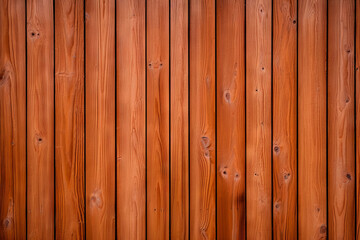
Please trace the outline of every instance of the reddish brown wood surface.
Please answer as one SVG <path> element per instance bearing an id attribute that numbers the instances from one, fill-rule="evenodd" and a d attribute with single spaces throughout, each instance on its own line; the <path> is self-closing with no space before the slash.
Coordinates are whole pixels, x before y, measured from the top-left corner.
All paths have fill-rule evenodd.
<path id="1" fill-rule="evenodd" d="M 271 48 L 271 26 L 272 8 L 270 0 L 256 0 L 247 2 L 246 7 L 246 155 L 246 202 L 247 224 L 247 239 L 268 239 L 272 234 L 272 216 L 271 205 L 272 201 L 271 168 L 271 130 L 272 126 L 271 117 Z"/>
<path id="2" fill-rule="evenodd" d="M 25 1 L 18 1 L 2 0 L 0 3 L 0 65 L 0 190 L 0 239 L 26 239 L 26 214 L 25 210 L 26 206 L 26 47 L 25 43 L 26 39 L 25 26 Z"/>
<path id="3" fill-rule="evenodd" d="M 115 81 L 115 0 L 98 1 L 94 0 L 87 0 L 85 3 L 85 13 L 86 27 L 85 31 L 86 81 L 86 90 L 85 94 L 86 98 L 86 194 L 86 237 L 89 239 L 114 239 L 116 230 L 115 221 L 115 163 L 116 159 L 115 150 L 115 101 Z"/>
<path id="4" fill-rule="evenodd" d="M 54 128 L 54 33 L 53 10 L 53 0 L 27 0 L 26 6 L 27 8 L 27 239 L 45 239 L 54 237 Z"/>
<path id="5" fill-rule="evenodd" d="M 74 238 L 81 239 L 85 238 L 84 199 L 84 118 L 84 7 L 82 1 L 68 0 L 55 0 L 55 100 L 55 167 L 56 219 L 56 238 L 61 239 L 69 239 Z"/>
<path id="6" fill-rule="evenodd" d="M 355 67 L 356 73 L 355 71 L 356 100 L 355 104 L 356 108 L 356 113 L 355 111 L 356 117 L 356 157 L 356 239 L 360 239 L 360 0 L 356 0 L 355 5 L 356 3 L 356 10 L 355 14 L 356 18 L 356 24 L 355 28 L 356 38 L 355 44 L 356 48 L 355 57 L 356 61 L 355 63 Z"/>
<path id="7" fill-rule="evenodd" d="M 297 0 L 274 0 L 273 5 L 273 108 L 273 209 L 273 235 L 275 239 L 297 239 Z"/>
<path id="8" fill-rule="evenodd" d="M 355 100 L 354 91 L 354 44 L 355 0 L 330 0 L 328 4 L 329 19 L 328 26 L 328 115 L 328 203 L 329 239 L 355 239 L 355 152 L 354 104 Z"/>
<path id="9" fill-rule="evenodd" d="M 217 11 L 217 127 L 217 217 L 217 239 L 245 239 L 245 223 L 246 219 L 245 204 L 245 105 L 245 6 L 244 1 L 224 0 L 226 1 L 217 1 L 216 8 L 222 11 Z"/>
<path id="10" fill-rule="evenodd" d="M 299 239 L 324 239 L 327 235 L 327 191 L 326 187 L 327 157 L 326 141 L 327 133 L 327 125 L 326 121 L 327 117 L 326 108 L 327 80 L 326 69 L 327 65 L 326 61 L 327 53 L 326 43 L 327 27 L 325 23 L 327 18 L 327 0 L 307 0 L 305 1 L 298 1 L 299 6 L 298 13 L 298 107 L 298 208 L 298 229 Z"/>
<path id="11" fill-rule="evenodd" d="M 146 208 L 145 151 L 146 144 L 145 135 L 145 30 L 145 2 L 140 0 L 119 0 L 116 2 L 117 12 L 116 18 L 117 24 L 116 34 L 117 38 L 117 66 L 117 122 L 117 212 L 117 237 L 120 239 L 144 239 L 146 232 L 146 215 L 145 206 Z"/>
<path id="12" fill-rule="evenodd" d="M 147 239 L 169 239 L 169 174 L 169 90 L 169 8 L 169 2 L 165 0 L 149 0 L 147 3 Z"/>
<path id="13" fill-rule="evenodd" d="M 189 133 L 189 104 L 188 99 L 189 95 L 188 82 L 189 77 L 188 66 L 188 0 L 175 0 L 170 2 L 170 27 L 171 31 L 170 35 L 171 69 L 170 79 L 171 91 L 171 120 L 170 124 L 171 138 L 171 197 L 171 226 L 171 238 L 176 239 L 188 239 L 189 235 L 189 139 L 188 141 Z"/>
<path id="14" fill-rule="evenodd" d="M 190 2 L 190 34 L 190 93 L 190 239 L 214 239 L 216 236 L 216 209 L 215 200 L 216 196 L 215 189 L 216 165 L 215 112 L 215 27 L 215 1 L 208 1 L 194 0 Z"/>

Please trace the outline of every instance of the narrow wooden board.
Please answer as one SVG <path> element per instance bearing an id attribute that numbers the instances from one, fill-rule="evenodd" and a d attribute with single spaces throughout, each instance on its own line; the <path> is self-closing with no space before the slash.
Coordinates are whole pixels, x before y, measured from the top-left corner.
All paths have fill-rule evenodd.
<path id="1" fill-rule="evenodd" d="M 145 157 L 146 153 L 145 124 L 145 103 L 146 99 L 145 86 L 145 63 L 145 1 L 139 0 L 118 0 L 116 4 L 117 10 L 116 16 L 117 26 L 116 32 L 117 36 L 117 99 L 117 210 L 117 237 L 120 239 L 145 239 L 146 235 L 146 180 Z"/>
<path id="2" fill-rule="evenodd" d="M 356 99 L 356 104 L 355 102 L 356 110 L 356 148 L 356 218 L 357 216 L 356 223 L 356 239 L 360 239 L 360 0 L 356 0 L 356 14 L 355 12 L 356 20 L 356 27 L 355 25 L 356 38 L 355 47 L 356 45 L 355 54 L 355 58 L 356 60 L 355 67 L 356 73 L 355 71 Z"/>
<path id="3" fill-rule="evenodd" d="M 328 170 L 328 203 L 329 239 L 355 239 L 355 147 L 354 104 L 355 100 L 354 91 L 354 46 L 355 0 L 330 0 L 328 8 L 329 15 L 328 18 L 328 55 L 329 59 L 328 66 Z"/>
<path id="4" fill-rule="evenodd" d="M 147 237 L 149 240 L 156 239 L 169 239 L 169 183 L 169 109 L 169 19 L 169 1 L 165 0 L 149 0 L 147 3 Z"/>
<path id="5" fill-rule="evenodd" d="M 326 92 L 327 88 L 326 83 L 326 66 L 327 48 L 326 44 L 327 38 L 327 0 L 307 0 L 305 1 L 299 1 L 298 44 L 298 131 L 299 146 L 298 153 L 298 190 L 299 194 L 298 203 L 298 227 L 299 239 L 319 239 L 326 238 L 327 232 L 327 187 L 326 174 L 327 170 L 326 139 Z"/>
<path id="6" fill-rule="evenodd" d="M 275 239 L 297 239 L 297 0 L 274 0 L 273 5 L 273 147 L 273 235 Z"/>
<path id="7" fill-rule="evenodd" d="M 53 1 L 41 0 L 42 1 L 27 0 L 27 104 L 27 206 L 27 235 L 28 239 L 45 239 L 54 238 L 54 130 L 54 44 Z"/>
<path id="8" fill-rule="evenodd" d="M 0 0 L 0 19 L 0 114 L 0 189 L 0 239 L 26 239 L 26 214 L 25 210 L 26 206 L 26 52 L 25 43 L 26 39 L 25 24 L 25 1 L 5 0 Z"/>
<path id="9" fill-rule="evenodd" d="M 170 14 L 171 20 L 170 24 L 171 34 L 170 38 L 171 42 L 171 75 L 170 79 L 171 83 L 171 157 L 171 215 L 171 238 L 176 239 L 188 239 L 189 235 L 189 144 L 188 137 L 189 131 L 188 84 L 189 84 L 188 69 L 188 0 L 172 0 L 170 6 Z"/>
<path id="10" fill-rule="evenodd" d="M 85 93 L 86 99 L 85 107 L 86 105 L 86 237 L 90 239 L 115 239 L 115 175 L 116 171 L 115 164 L 116 159 L 115 150 L 115 84 L 115 0 L 98 1 L 94 0 L 87 0 L 85 3 L 85 11 L 86 24 L 85 35 L 86 88 Z"/>
<path id="11" fill-rule="evenodd" d="M 85 239 L 84 198 L 84 102 L 84 7 L 82 1 L 70 0 L 55 0 L 55 112 L 55 178 L 56 210 L 55 214 L 56 218 L 56 238 L 61 239 L 69 239 L 74 238 L 81 239 Z"/>
<path id="12" fill-rule="evenodd" d="M 217 1 L 217 32 L 216 30 L 217 39 L 217 134 L 217 239 L 245 239 L 245 223 L 246 219 L 245 204 L 245 105 L 245 1 L 225 0 L 223 1 Z"/>
<path id="13" fill-rule="evenodd" d="M 216 200 L 215 184 L 216 172 L 216 156 L 215 121 L 216 117 L 215 106 L 216 97 L 215 88 L 216 81 L 215 70 L 215 0 L 210 1 L 194 0 L 190 2 L 190 109 L 190 239 L 216 239 Z"/>
<path id="14" fill-rule="evenodd" d="M 272 7 L 271 0 L 254 0 L 246 3 L 246 107 L 246 151 L 247 155 L 246 160 L 246 198 L 247 220 L 247 239 L 268 239 L 272 234 L 272 215 L 271 156 L 272 152 L 271 139 L 272 124 L 271 119 L 271 52 L 272 44 L 271 35 Z"/>

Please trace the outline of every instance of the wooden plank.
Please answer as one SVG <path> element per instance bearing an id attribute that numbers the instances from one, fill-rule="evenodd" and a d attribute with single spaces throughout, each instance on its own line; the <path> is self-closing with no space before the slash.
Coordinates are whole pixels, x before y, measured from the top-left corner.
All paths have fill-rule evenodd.
<path id="1" fill-rule="evenodd" d="M 225 0 L 223 1 L 217 1 L 217 66 L 217 156 L 217 223 L 217 239 L 245 239 L 245 223 L 246 219 L 245 200 L 245 113 L 245 1 Z"/>
<path id="2" fill-rule="evenodd" d="M 297 0 L 275 0 L 273 3 L 273 104 L 273 205 L 273 235 L 275 239 L 297 239 Z"/>
<path id="3" fill-rule="evenodd" d="M 43 0 L 38 1 L 32 0 L 27 0 L 27 91 L 27 182 L 27 221 L 28 239 L 46 239 L 54 237 L 54 41 L 53 18 L 53 1 Z"/>
<path id="4" fill-rule="evenodd" d="M 82 1 L 70 0 L 55 0 L 55 107 L 55 161 L 56 217 L 56 238 L 61 239 L 69 239 L 74 238 L 81 239 L 85 238 L 84 199 L 84 107 L 84 7 Z"/>
<path id="5" fill-rule="evenodd" d="M 328 191 L 329 235 L 329 239 L 355 239 L 355 149 L 354 106 L 354 44 L 355 0 L 330 0 L 328 8 L 329 15 L 328 20 L 328 26 L 329 30 L 328 39 L 328 55 L 329 59 L 328 68 L 328 162 L 328 180 L 329 186 Z"/>
<path id="6" fill-rule="evenodd" d="M 216 239 L 216 194 L 215 189 L 216 167 L 215 110 L 215 81 L 215 1 L 208 1 L 194 0 L 190 2 L 190 239 Z"/>
<path id="7" fill-rule="evenodd" d="M 189 146 L 188 135 L 189 131 L 188 120 L 189 115 L 188 102 L 188 11 L 188 0 L 172 0 L 170 6 L 171 28 L 171 42 L 170 46 L 171 58 L 171 123 L 171 201 L 171 238 L 176 239 L 188 239 L 189 235 Z"/>
<path id="8" fill-rule="evenodd" d="M 299 2 L 298 51 L 298 99 L 299 103 L 298 108 L 298 169 L 298 190 L 299 194 L 298 203 L 298 212 L 299 218 L 298 227 L 299 239 L 319 239 L 326 238 L 327 232 L 327 209 L 326 170 L 327 166 L 326 145 L 326 67 L 327 48 L 326 44 L 327 38 L 327 0 L 307 0 Z"/>
<path id="9" fill-rule="evenodd" d="M 0 195 L 0 239 L 26 239 L 26 209 L 26 118 L 26 60 L 25 39 L 26 35 L 25 28 L 25 1 L 18 1 L 2 0 L 0 3 L 0 65 L 0 172 L 0 184 L 1 188 Z"/>
<path id="10" fill-rule="evenodd" d="M 90 239 L 115 239 L 115 234 L 115 166 L 116 157 L 115 152 L 115 0 L 98 1 L 94 0 L 88 0 L 85 2 L 86 20 L 85 38 L 86 86 L 86 154 L 86 237 Z"/>
<path id="11" fill-rule="evenodd" d="M 356 96 L 356 104 L 355 102 L 356 110 L 356 166 L 356 218 L 357 216 L 356 223 L 356 239 L 360 239 L 360 0 L 356 0 L 356 14 L 355 12 L 356 20 L 356 27 L 355 31 L 356 35 L 356 40 L 355 44 L 356 48 L 355 56 L 356 62 L 355 64 L 356 68 L 355 76 Z"/>
<path id="12" fill-rule="evenodd" d="M 146 102 L 145 76 L 145 1 L 139 0 L 118 0 L 116 4 L 117 10 L 116 16 L 117 26 L 116 32 L 117 36 L 117 127 L 117 232 L 117 236 L 121 239 L 145 239 L 146 235 L 146 187 L 145 150 L 146 146 L 145 131 L 145 100 Z"/>
<path id="13" fill-rule="evenodd" d="M 147 3 L 147 239 L 169 239 L 169 174 L 169 75 L 169 1 L 165 0 L 149 0 Z"/>
<path id="14" fill-rule="evenodd" d="M 272 5 L 270 0 L 258 0 L 247 2 L 246 7 L 246 108 L 246 130 L 247 134 L 246 145 L 246 196 L 247 218 L 247 239 L 268 239 L 272 234 L 272 210 L 271 161 L 272 148 L 271 144 L 271 83 L 271 31 Z"/>

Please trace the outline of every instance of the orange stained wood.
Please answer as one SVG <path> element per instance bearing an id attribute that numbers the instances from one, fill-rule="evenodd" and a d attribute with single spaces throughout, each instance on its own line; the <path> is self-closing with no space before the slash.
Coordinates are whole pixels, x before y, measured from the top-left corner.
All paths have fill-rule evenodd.
<path id="1" fill-rule="evenodd" d="M 188 139 L 189 135 L 189 104 L 188 99 L 189 95 L 188 90 L 189 79 L 188 64 L 188 0 L 173 0 L 170 5 L 170 22 L 171 58 L 171 72 L 170 76 L 171 90 L 171 121 L 170 125 L 171 133 L 171 198 L 171 238 L 176 239 L 188 239 L 189 235 L 189 143 Z"/>
<path id="2" fill-rule="evenodd" d="M 18 1 L 2 0 L 0 3 L 0 76 L 0 190 L 0 239 L 26 239 L 26 214 L 25 210 L 26 206 L 26 52 L 25 43 L 26 39 L 25 26 L 25 1 Z"/>
<path id="3" fill-rule="evenodd" d="M 55 97 L 55 161 L 56 215 L 55 226 L 57 239 L 85 238 L 84 199 L 85 178 L 84 173 L 84 9 L 83 2 L 72 0 L 55 0 Z"/>
<path id="4" fill-rule="evenodd" d="M 355 163 L 355 143 L 354 104 L 355 100 L 354 91 L 354 46 L 355 0 L 330 0 L 328 3 L 328 10 L 329 14 L 328 19 L 328 203 L 329 239 L 355 239 Z"/>
<path id="5" fill-rule="evenodd" d="M 222 11 L 217 11 L 217 117 L 217 224 L 217 239 L 245 239 L 245 223 L 246 219 L 245 204 L 245 113 L 245 6 L 244 1 L 225 0 L 217 2 L 216 8 Z"/>
<path id="6" fill-rule="evenodd" d="M 156 239 L 169 239 L 169 215 L 170 211 L 169 206 L 170 199 L 169 192 L 169 116 L 169 38 L 169 1 L 163 0 L 149 0 L 147 3 L 147 99 L 147 237 L 149 240 Z"/>
<path id="7" fill-rule="evenodd" d="M 146 193 L 145 150 L 146 146 L 145 133 L 145 57 L 145 1 L 139 0 L 118 0 L 116 3 L 117 13 L 116 17 L 117 27 L 116 32 L 117 40 L 117 66 L 117 80 L 117 177 L 117 237 L 120 239 L 145 239 L 146 229 L 145 230 L 146 220 Z"/>
<path id="8" fill-rule="evenodd" d="M 272 194 L 271 157 L 272 151 L 271 142 L 271 130 L 272 126 L 271 117 L 271 48 L 272 48 L 271 31 L 272 5 L 270 0 L 256 0 L 247 2 L 246 7 L 246 155 L 246 187 L 247 239 L 268 239 L 272 234 Z"/>
<path id="9" fill-rule="evenodd" d="M 45 239 L 54 237 L 54 33 L 53 10 L 53 0 L 45 1 L 27 0 L 26 6 L 27 8 L 27 239 Z"/>
<path id="10" fill-rule="evenodd" d="M 327 235 L 327 199 L 326 178 L 327 160 L 326 139 L 327 129 L 326 96 L 327 92 L 326 75 L 326 60 L 327 54 L 326 43 L 327 29 L 326 25 L 327 13 L 327 1 L 308 0 L 304 1 L 299 1 L 298 41 L 298 140 L 298 193 L 298 228 L 299 239 L 324 239 Z"/>
<path id="11" fill-rule="evenodd" d="M 194 0 L 190 2 L 190 96 L 190 239 L 215 239 L 216 235 L 216 227 L 215 222 L 216 218 L 215 193 L 216 161 L 215 114 L 215 27 L 215 1 L 208 1 Z"/>
<path id="12" fill-rule="evenodd" d="M 116 230 L 115 221 L 115 164 L 116 160 L 115 149 L 115 75 L 115 0 L 98 1 L 94 0 L 87 0 L 85 3 L 85 25 L 86 87 L 85 95 L 86 97 L 86 146 L 86 237 L 89 239 L 114 239 Z"/>
<path id="13" fill-rule="evenodd" d="M 274 0 L 273 5 L 273 108 L 273 209 L 273 234 L 275 239 L 297 239 L 297 24 L 297 0 Z"/>
<path id="14" fill-rule="evenodd" d="M 356 108 L 356 137 L 355 141 L 356 145 L 356 198 L 356 239 L 360 239 L 360 0 L 356 0 L 356 14 L 355 12 L 356 20 L 356 24 L 355 28 L 356 38 L 355 44 L 356 48 L 355 57 L 356 61 L 355 66 L 356 73 L 355 71 L 356 100 L 355 104 Z"/>

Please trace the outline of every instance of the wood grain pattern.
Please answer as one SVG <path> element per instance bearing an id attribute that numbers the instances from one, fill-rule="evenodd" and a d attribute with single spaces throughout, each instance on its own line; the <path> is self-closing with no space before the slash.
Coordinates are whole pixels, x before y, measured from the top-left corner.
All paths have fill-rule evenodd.
<path id="1" fill-rule="evenodd" d="M 246 7 L 246 107 L 246 151 L 247 155 L 246 160 L 246 196 L 247 218 L 247 239 L 268 239 L 272 234 L 272 214 L 271 207 L 272 200 L 271 187 L 271 156 L 272 152 L 271 141 L 271 69 L 271 27 L 272 9 L 270 0 L 258 0 L 247 2 Z"/>
<path id="2" fill-rule="evenodd" d="M 275 239 L 297 239 L 297 0 L 275 0 L 273 3 L 273 104 L 273 205 L 273 234 Z"/>
<path id="3" fill-rule="evenodd" d="M 299 218 L 298 227 L 299 239 L 322 239 L 326 238 L 327 232 L 327 208 L 326 171 L 327 167 L 326 132 L 326 66 L 327 48 L 326 43 L 327 29 L 326 25 L 327 17 L 327 0 L 307 0 L 305 1 L 299 1 L 298 44 L 298 99 L 299 103 L 298 108 L 298 174 L 298 185 L 299 189 L 298 208 L 298 214 Z"/>
<path id="4" fill-rule="evenodd" d="M 116 31 L 117 37 L 117 147 L 117 237 L 120 239 L 145 239 L 146 233 L 145 225 L 146 223 L 146 188 L 145 149 L 146 145 L 145 132 L 145 63 L 145 1 L 139 0 L 118 0 L 116 4 L 117 10 L 117 17 L 116 15 L 117 27 Z"/>
<path id="5" fill-rule="evenodd" d="M 41 239 L 54 238 L 54 130 L 54 46 L 53 13 L 53 0 L 27 0 L 27 104 L 27 206 L 27 239 Z"/>
<path id="6" fill-rule="evenodd" d="M 25 1 L 16 1 L 2 0 L 0 3 L 0 76 L 0 190 L 0 239 L 26 239 L 26 214 L 25 210 L 26 206 L 26 58 L 25 41 L 26 37 L 25 28 Z"/>
<path id="7" fill-rule="evenodd" d="M 165 0 L 149 0 L 147 3 L 147 238 L 151 240 L 154 239 L 169 239 L 169 173 L 169 91 L 169 12 L 169 1 Z"/>
<path id="8" fill-rule="evenodd" d="M 194 0 L 190 2 L 190 239 L 216 239 L 216 228 L 215 224 L 216 216 L 216 207 L 215 202 L 216 194 L 215 189 L 216 167 L 215 110 L 215 81 L 215 1 L 212 0 L 208 1 Z"/>
<path id="9" fill-rule="evenodd" d="M 355 60 L 356 58 L 355 67 L 355 76 L 356 96 L 356 100 L 355 104 L 356 108 L 356 161 L 356 216 L 356 239 L 360 239 L 360 0 L 356 0 L 356 10 L 355 14 L 356 18 L 356 24 L 355 28 L 356 38 L 355 47 L 356 45 L 355 54 Z"/>
<path id="10" fill-rule="evenodd" d="M 217 179 L 217 239 L 245 239 L 245 223 L 246 219 L 245 204 L 245 114 L 245 1 L 226 0 L 217 2 L 217 81 Z"/>
<path id="11" fill-rule="evenodd" d="M 74 238 L 81 239 L 85 239 L 84 198 L 84 128 L 84 9 L 83 2 L 74 0 L 55 0 L 55 92 L 55 164 L 56 224 L 56 238 L 61 239 L 69 239 Z"/>
<path id="12" fill-rule="evenodd" d="M 189 144 L 188 137 L 189 130 L 188 85 L 188 23 L 188 0 L 173 0 L 170 5 L 171 29 L 170 43 L 171 47 L 171 73 L 170 77 L 171 85 L 171 151 L 171 225 L 171 238 L 176 239 L 188 239 L 189 235 Z"/>
<path id="13" fill-rule="evenodd" d="M 328 189 L 329 239 L 355 239 L 355 174 L 355 149 L 354 106 L 354 44 L 355 0 L 330 0 L 328 8 L 329 15 L 328 20 L 328 55 L 329 59 L 328 72 L 328 168 Z"/>
<path id="14" fill-rule="evenodd" d="M 86 237 L 90 239 L 115 239 L 115 170 L 116 172 L 115 163 L 116 159 L 115 150 L 115 62 L 115 0 L 109 0 L 100 1 L 92 0 L 88 0 L 85 2 L 86 20 L 85 38 L 86 44 L 85 54 L 86 58 L 86 116 Z"/>

